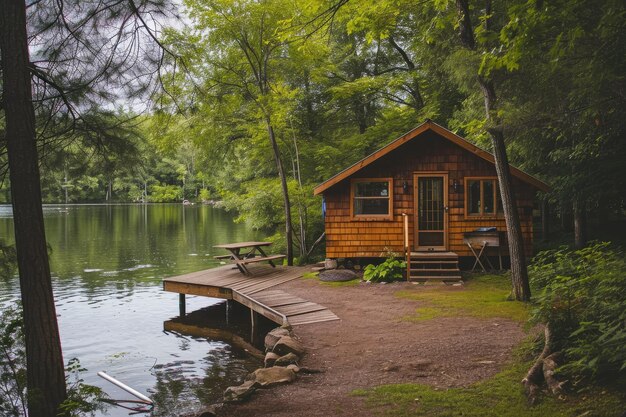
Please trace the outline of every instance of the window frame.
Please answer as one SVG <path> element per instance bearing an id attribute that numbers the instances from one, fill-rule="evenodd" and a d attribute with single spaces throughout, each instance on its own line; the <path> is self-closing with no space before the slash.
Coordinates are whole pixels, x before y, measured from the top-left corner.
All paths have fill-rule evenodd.
<path id="1" fill-rule="evenodd" d="M 465 219 L 489 219 L 504 218 L 503 214 L 501 210 L 499 194 L 499 185 L 497 176 L 478 176 L 474 177 L 464 177 L 464 209 Z M 468 211 L 470 207 L 469 202 L 470 195 L 469 190 L 469 181 L 480 181 L 480 196 L 481 200 L 480 209 L 480 213 L 476 214 L 473 214 Z M 493 181 L 495 185 L 493 193 L 494 209 L 494 213 L 483 213 L 484 207 L 484 186 L 483 182 L 487 181 Z"/>
<path id="2" fill-rule="evenodd" d="M 350 216 L 352 220 L 361 221 L 384 220 L 393 220 L 393 200 L 394 196 L 393 185 L 393 177 L 386 177 L 384 178 L 354 178 L 350 180 Z M 388 199 L 388 214 L 355 214 L 355 198 L 365 199 L 381 199 L 385 197 L 355 197 L 356 184 L 361 183 L 366 183 L 369 182 L 388 182 L 388 195 L 386 198 Z"/>

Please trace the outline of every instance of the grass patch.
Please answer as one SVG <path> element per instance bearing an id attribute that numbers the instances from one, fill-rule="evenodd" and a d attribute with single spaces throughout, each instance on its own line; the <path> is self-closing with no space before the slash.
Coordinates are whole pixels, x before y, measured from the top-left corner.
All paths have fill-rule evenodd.
<path id="1" fill-rule="evenodd" d="M 511 288 L 510 280 L 502 275 L 477 275 L 466 281 L 463 287 L 424 287 L 396 292 L 396 296 L 423 302 L 425 306 L 416 309 L 415 315 L 407 316 L 402 319 L 416 322 L 434 319 L 438 317 L 467 316 L 485 318 L 506 318 L 521 322 L 526 322 L 529 314 L 529 306 L 523 303 L 507 301 Z"/>
<path id="2" fill-rule="evenodd" d="M 342 281 L 328 282 L 322 281 L 318 279 L 318 272 L 307 272 L 303 274 L 302 278 L 307 279 L 316 279 L 319 284 L 330 287 L 349 287 L 358 285 L 361 281 L 360 279 L 356 278 L 352 280 L 348 281 Z"/>
<path id="3" fill-rule="evenodd" d="M 493 377 L 465 388 L 439 389 L 419 384 L 407 384 L 385 385 L 369 390 L 355 390 L 352 395 L 365 397 L 367 406 L 376 409 L 380 415 L 397 417 L 412 416 L 446 417 L 455 416 L 478 417 L 568 417 L 584 415 L 588 417 L 616 417 L 621 416 L 626 405 L 626 391 L 623 383 L 608 388 L 596 387 L 584 393 L 561 400 L 551 397 L 543 397 L 539 404 L 532 407 L 528 405 L 520 382 L 531 365 L 530 361 L 522 360 L 519 353 L 518 358 L 514 364 Z"/>

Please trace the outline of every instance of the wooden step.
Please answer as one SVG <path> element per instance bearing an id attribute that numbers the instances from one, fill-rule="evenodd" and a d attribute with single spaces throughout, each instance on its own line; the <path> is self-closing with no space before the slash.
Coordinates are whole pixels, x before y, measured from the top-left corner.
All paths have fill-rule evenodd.
<path id="1" fill-rule="evenodd" d="M 413 280 L 462 280 L 462 276 L 458 275 L 451 275 L 449 276 L 443 275 L 439 276 L 411 276 L 410 278 L 411 282 Z"/>
<path id="2" fill-rule="evenodd" d="M 419 274 L 434 275 L 458 275 L 462 272 L 460 270 L 456 269 L 443 270 L 439 269 L 430 269 L 426 270 L 418 269 L 411 269 L 411 275 Z"/>
<path id="3" fill-rule="evenodd" d="M 411 268 L 411 272 L 459 272 L 461 271 L 457 268 L 453 268 L 447 269 L 442 268 L 438 269 L 439 268 Z"/>
<path id="4" fill-rule="evenodd" d="M 458 254 L 451 252 L 411 252 L 411 258 L 414 259 L 424 258 L 427 259 L 432 259 L 449 258 L 458 259 Z"/>

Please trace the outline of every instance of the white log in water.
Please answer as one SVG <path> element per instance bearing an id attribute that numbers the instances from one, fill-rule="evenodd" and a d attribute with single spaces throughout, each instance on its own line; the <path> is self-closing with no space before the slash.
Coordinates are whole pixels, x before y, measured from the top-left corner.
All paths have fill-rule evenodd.
<path id="1" fill-rule="evenodd" d="M 110 376 L 101 370 L 97 375 L 103 378 L 115 385 L 124 390 L 148 404 L 153 404 L 153 401 L 149 398 L 130 387 Z"/>

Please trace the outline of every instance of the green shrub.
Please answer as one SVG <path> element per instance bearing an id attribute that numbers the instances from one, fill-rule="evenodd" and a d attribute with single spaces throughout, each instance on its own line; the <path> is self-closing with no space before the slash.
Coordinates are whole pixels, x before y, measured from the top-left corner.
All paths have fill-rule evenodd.
<path id="1" fill-rule="evenodd" d="M 204 188 L 202 189 L 201 189 L 198 195 L 198 200 L 204 202 L 210 201 L 211 199 L 211 194 L 209 190 Z"/>
<path id="2" fill-rule="evenodd" d="M 174 185 L 163 185 L 155 184 L 150 187 L 149 201 L 157 203 L 176 202 L 180 202 L 183 198 L 183 191 L 181 187 Z"/>
<path id="3" fill-rule="evenodd" d="M 626 372 L 626 261 L 622 251 L 611 247 L 609 243 L 595 243 L 579 251 L 564 248 L 542 252 L 536 256 L 530 268 L 531 284 L 538 294 L 536 307 L 532 313 L 531 322 L 550 324 L 554 337 L 554 350 L 562 350 L 566 355 L 566 363 L 559 371 L 572 376 L 596 379 Z"/>
<path id="4" fill-rule="evenodd" d="M 364 269 L 364 280 L 374 282 L 390 282 L 403 279 L 403 272 L 406 267 L 406 262 L 392 257 L 389 257 L 382 263 L 376 266 L 371 264 L 367 265 Z"/>
<path id="5" fill-rule="evenodd" d="M 5 416 L 18 417 L 26 414 L 26 355 L 24 344 L 23 324 L 21 312 L 19 306 L 14 307 L 9 306 L 0 311 L 0 415 Z"/>

